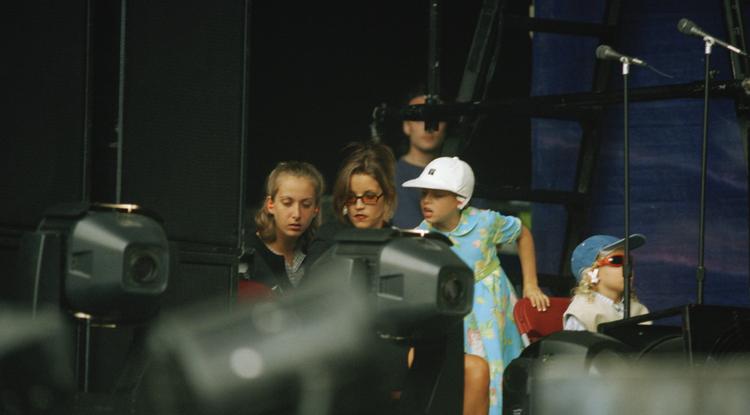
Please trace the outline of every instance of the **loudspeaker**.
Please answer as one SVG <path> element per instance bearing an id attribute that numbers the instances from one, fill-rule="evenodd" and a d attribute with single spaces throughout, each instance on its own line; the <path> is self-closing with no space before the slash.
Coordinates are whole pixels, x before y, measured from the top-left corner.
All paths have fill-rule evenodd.
<path id="1" fill-rule="evenodd" d="M 599 325 L 600 332 L 618 339 L 631 346 L 643 357 L 659 353 L 668 353 L 684 355 L 691 364 L 701 364 L 707 361 L 733 358 L 739 355 L 750 353 L 750 309 L 738 307 L 691 304 L 627 319 Z M 680 326 L 657 325 L 649 326 L 637 324 L 644 321 L 658 321 L 679 316 Z"/>
<path id="2" fill-rule="evenodd" d="M 80 201 L 85 193 L 85 152 L 86 140 L 84 116 L 85 103 L 86 1 L 73 0 L 64 2 L 47 1 L 7 3 L 3 14 L 8 17 L 4 26 L 3 52 L 6 58 L 2 74 L 4 119 L 0 141 L 0 198 L 4 201 L 0 206 L 0 232 L 5 228 L 17 230 L 34 228 L 45 208 L 56 203 Z"/>
<path id="3" fill-rule="evenodd" d="M 222 247 L 239 247 L 244 205 L 244 182 L 246 98 L 249 11 L 248 0 L 232 0 L 217 2 L 188 0 L 177 2 L 127 2 L 124 48 L 124 71 L 120 80 L 122 87 L 122 201 L 149 207 L 162 215 L 170 240 Z"/>
<path id="4" fill-rule="evenodd" d="M 503 413 L 509 415 L 518 415 L 532 413 L 532 402 L 537 373 L 557 369 L 564 366 L 571 376 L 581 376 L 591 374 L 606 374 L 627 366 L 630 362 L 633 349 L 626 344 L 612 337 L 603 334 L 584 331 L 560 331 L 545 337 L 533 343 L 524 349 L 519 357 L 511 361 L 503 373 Z"/>

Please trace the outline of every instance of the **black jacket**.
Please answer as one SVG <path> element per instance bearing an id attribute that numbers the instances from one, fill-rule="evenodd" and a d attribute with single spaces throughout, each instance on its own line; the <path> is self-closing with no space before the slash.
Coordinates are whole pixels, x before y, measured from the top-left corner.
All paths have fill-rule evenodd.
<path id="1" fill-rule="evenodd" d="M 284 257 L 276 254 L 269 250 L 263 241 L 253 232 L 246 242 L 245 253 L 246 260 L 248 261 L 248 269 L 244 279 L 261 283 L 265 285 L 278 294 L 282 294 L 294 289 L 287 275 L 285 266 Z"/>

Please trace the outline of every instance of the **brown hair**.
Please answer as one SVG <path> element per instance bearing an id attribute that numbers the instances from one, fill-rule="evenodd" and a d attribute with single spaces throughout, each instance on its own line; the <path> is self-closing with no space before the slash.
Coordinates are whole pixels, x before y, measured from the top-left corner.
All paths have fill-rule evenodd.
<path id="1" fill-rule="evenodd" d="M 283 175 L 287 175 L 299 178 L 304 178 L 310 180 L 315 190 L 315 205 L 319 207 L 325 186 L 324 180 L 320 172 L 311 163 L 296 161 L 287 161 L 278 163 L 268 176 L 265 183 L 266 198 L 274 198 L 278 192 L 279 188 L 279 178 Z M 265 198 L 262 206 L 257 212 L 255 216 L 255 223 L 258 234 L 265 243 L 270 243 L 275 241 L 276 235 L 275 222 L 272 214 L 267 209 L 267 204 Z M 301 236 L 297 246 L 305 246 L 310 242 L 321 223 L 321 215 L 318 213 L 309 226 Z"/>
<path id="2" fill-rule="evenodd" d="M 350 191 L 350 181 L 352 176 L 356 174 L 365 174 L 371 176 L 382 188 L 385 207 L 385 213 L 384 217 L 386 221 L 390 220 L 396 210 L 395 158 L 390 148 L 382 144 L 370 142 L 356 142 L 348 145 L 345 150 L 348 154 L 339 170 L 332 192 L 332 202 L 334 214 L 342 223 L 349 223 L 349 219 L 344 212 L 345 203 Z"/>

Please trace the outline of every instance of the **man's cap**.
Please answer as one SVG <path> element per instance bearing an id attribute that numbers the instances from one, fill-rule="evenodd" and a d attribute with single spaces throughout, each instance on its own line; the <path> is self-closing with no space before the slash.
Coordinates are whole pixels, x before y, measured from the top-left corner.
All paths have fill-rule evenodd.
<path id="1" fill-rule="evenodd" d="M 441 157 L 435 159 L 426 166 L 418 178 L 403 182 L 402 187 L 408 187 L 441 190 L 449 191 L 459 196 L 461 203 L 459 206 L 460 210 L 467 205 L 472 196 L 475 182 L 474 173 L 470 166 L 465 162 L 456 157 Z"/>
<path id="2" fill-rule="evenodd" d="M 581 242 L 574 250 L 571 256 L 571 270 L 576 280 L 580 282 L 582 272 L 593 264 L 599 253 L 613 250 L 624 247 L 625 242 L 625 238 L 617 239 L 619 238 L 609 235 L 594 235 Z M 635 249 L 645 244 L 646 240 L 645 236 L 641 234 L 632 234 L 629 238 L 629 249 Z"/>

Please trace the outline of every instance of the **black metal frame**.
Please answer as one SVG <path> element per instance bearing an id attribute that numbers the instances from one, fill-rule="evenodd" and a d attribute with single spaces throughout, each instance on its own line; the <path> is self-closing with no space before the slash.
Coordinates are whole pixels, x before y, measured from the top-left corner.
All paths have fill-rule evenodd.
<path id="1" fill-rule="evenodd" d="M 567 274 L 567 259 L 585 231 L 586 215 L 592 176 L 595 170 L 600 141 L 601 119 L 606 106 L 622 103 L 623 91 L 608 91 L 611 75 L 610 64 L 596 61 L 592 92 L 543 96 L 488 102 L 484 101 L 501 41 L 503 26 L 523 27 L 531 31 L 597 37 L 604 43 L 614 42 L 622 6 L 622 0 L 607 1 L 604 18 L 601 24 L 534 18 L 504 14 L 506 0 L 484 0 L 465 67 L 456 103 L 450 104 L 408 106 L 397 113 L 383 114 L 402 119 L 434 121 L 440 119 L 458 119 L 464 133 L 462 138 L 447 139 L 443 154 L 457 154 L 463 149 L 481 121 L 481 116 L 494 113 L 510 115 L 566 120 L 579 122 L 583 131 L 577 164 L 574 190 L 570 192 L 509 188 L 490 189 L 487 193 L 491 198 L 562 204 L 567 207 L 567 220 L 564 246 L 559 271 L 561 275 Z M 701 98 L 706 92 L 711 98 L 727 97 L 735 100 L 747 161 L 750 157 L 748 137 L 750 129 L 750 80 L 745 79 L 750 73 L 750 62 L 747 57 L 731 54 L 731 62 L 734 79 L 727 81 L 697 81 L 689 83 L 631 89 L 628 99 L 632 102 L 686 98 Z M 723 5 L 729 41 L 742 49 L 746 48 L 740 0 L 724 0 Z M 434 93 L 439 83 L 439 60 L 436 54 L 439 34 L 435 4 L 440 4 L 435 0 L 431 9 L 429 79 L 432 86 L 427 90 Z M 748 168 L 748 180 L 750 184 L 750 162 Z M 495 50 L 493 55 L 488 54 L 491 47 Z"/>

